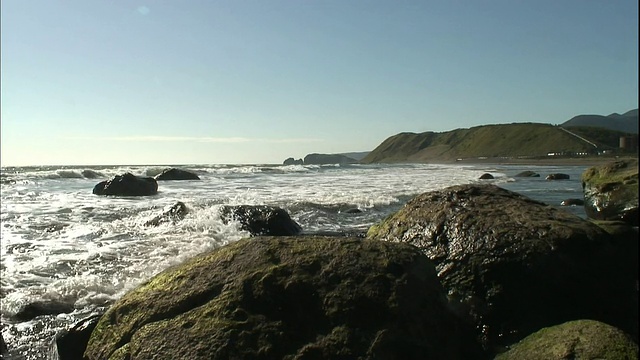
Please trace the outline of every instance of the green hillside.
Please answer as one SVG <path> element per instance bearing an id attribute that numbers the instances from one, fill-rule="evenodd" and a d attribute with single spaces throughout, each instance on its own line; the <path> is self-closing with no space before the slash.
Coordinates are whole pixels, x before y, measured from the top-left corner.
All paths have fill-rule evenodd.
<path id="1" fill-rule="evenodd" d="M 558 126 L 548 124 L 532 123 L 514 123 L 512 124 L 486 125 L 465 129 L 459 129 L 441 133 L 427 132 L 418 134 L 414 133 L 401 133 L 388 138 L 361 160 L 362 163 L 424 162 L 453 161 L 460 158 L 497 157 L 535 157 L 546 156 L 550 153 L 596 153 L 600 151 L 616 148 L 619 137 L 618 132 L 612 131 L 608 135 L 609 130 L 600 129 L 597 141 L 588 140 L 588 133 L 584 129 L 571 133 Z"/>

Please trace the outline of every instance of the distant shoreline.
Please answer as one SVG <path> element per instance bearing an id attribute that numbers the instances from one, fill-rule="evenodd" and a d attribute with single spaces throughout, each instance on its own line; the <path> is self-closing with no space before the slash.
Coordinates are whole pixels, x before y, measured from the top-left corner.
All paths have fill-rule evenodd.
<path id="1" fill-rule="evenodd" d="M 474 158 L 460 159 L 452 161 L 445 161 L 444 163 L 453 164 L 485 164 L 508 165 L 526 165 L 553 166 L 557 165 L 564 166 L 596 166 L 616 161 L 628 159 L 638 159 L 638 157 L 628 156 L 586 156 L 584 157 L 561 157 L 517 158 Z"/>

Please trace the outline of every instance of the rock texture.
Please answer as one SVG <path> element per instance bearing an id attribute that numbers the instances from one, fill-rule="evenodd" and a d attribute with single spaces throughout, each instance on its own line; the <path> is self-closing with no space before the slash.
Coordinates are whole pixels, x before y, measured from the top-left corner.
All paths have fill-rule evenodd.
<path id="1" fill-rule="evenodd" d="M 589 168 L 583 173 L 581 178 L 585 201 L 585 212 L 589 218 L 597 220 L 620 220 L 637 227 L 639 223 L 638 202 L 638 162 L 636 158 L 627 160 L 613 162 L 603 165 Z"/>
<path id="2" fill-rule="evenodd" d="M 464 353 L 463 337 L 454 315 L 450 312 L 443 289 L 437 278 L 433 265 L 418 249 L 409 245 L 352 238 L 294 237 L 258 237 L 239 241 L 197 257 L 179 266 L 166 270 L 122 297 L 101 318 L 91 336 L 85 355 L 86 359 L 346 359 L 460 359 L 472 356 Z"/>
<path id="3" fill-rule="evenodd" d="M 221 211 L 221 218 L 226 223 L 234 220 L 239 222 L 242 230 L 247 231 L 253 236 L 262 235 L 280 236 L 295 235 L 300 234 L 302 230 L 301 226 L 293 220 L 291 218 L 287 211 L 281 208 L 277 207 L 257 205 L 242 205 L 238 206 L 224 206 Z"/>
<path id="4" fill-rule="evenodd" d="M 164 169 L 163 172 L 155 176 L 155 180 L 200 180 L 199 176 L 192 172 L 186 170 L 175 168 Z"/>
<path id="5" fill-rule="evenodd" d="M 478 338 L 489 351 L 518 340 L 540 328 L 572 320 L 587 318 L 604 321 L 629 332 L 637 331 L 637 254 L 628 254 L 628 244 L 612 236 L 596 225 L 560 209 L 492 185 L 461 185 L 420 195 L 410 201 L 400 210 L 369 230 L 367 238 L 410 243 L 418 247 L 435 262 L 438 274 L 453 304 L 476 326 Z"/>
<path id="6" fill-rule="evenodd" d="M 604 323 L 591 320 L 577 320 L 546 328 L 532 334 L 513 346 L 506 352 L 498 355 L 495 360 L 519 360 L 526 359 L 530 360 L 595 359 L 618 359 L 633 360 L 638 359 L 638 345 L 626 334 L 620 330 Z"/>
<path id="7" fill-rule="evenodd" d="M 126 173 L 122 175 L 117 175 L 110 180 L 103 181 L 97 184 L 93 189 L 93 194 L 100 195 L 134 196 L 147 196 L 156 194 L 158 187 L 157 181 L 153 178 L 149 177 L 139 177 L 130 173 Z"/>

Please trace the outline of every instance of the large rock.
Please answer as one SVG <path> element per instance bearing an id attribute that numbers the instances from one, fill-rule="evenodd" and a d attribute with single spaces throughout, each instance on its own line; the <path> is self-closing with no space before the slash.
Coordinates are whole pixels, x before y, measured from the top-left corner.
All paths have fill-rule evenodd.
<path id="1" fill-rule="evenodd" d="M 638 359 L 638 345 L 624 332 L 614 327 L 601 322 L 590 320 L 577 320 L 545 328 L 527 337 L 513 346 L 506 352 L 498 355 L 495 360 L 520 360 L 524 359 L 533 360 L 568 359 L 620 359 L 633 360 Z"/>
<path id="2" fill-rule="evenodd" d="M 280 236 L 295 235 L 300 234 L 302 230 L 301 226 L 292 219 L 286 210 L 278 207 L 259 205 L 241 205 L 237 206 L 224 206 L 221 211 L 221 217 L 224 223 L 232 221 L 238 221 L 242 230 L 247 231 L 253 236 L 262 235 Z"/>
<path id="3" fill-rule="evenodd" d="M 637 256 L 624 251 L 631 245 L 612 236 L 596 225 L 568 212 L 493 185 L 462 185 L 422 194 L 411 200 L 400 210 L 369 230 L 367 238 L 410 243 L 422 249 L 425 254 L 436 263 L 438 274 L 451 299 L 476 327 L 479 339 L 488 351 L 513 342 L 543 327 L 577 319 L 589 318 L 606 322 L 630 332 L 637 328 L 637 309 L 636 282 L 638 267 Z"/>
<path id="4" fill-rule="evenodd" d="M 321 237 L 259 237 L 239 241 L 194 258 L 179 266 L 166 270 L 122 297 L 103 315 L 91 336 L 85 354 L 86 359 L 406 359 L 456 359 L 469 358 L 456 318 L 448 308 L 445 294 L 438 280 L 432 263 L 416 248 L 408 245 L 351 238 Z"/>
<path id="5" fill-rule="evenodd" d="M 126 173 L 122 175 L 117 175 L 110 180 L 103 181 L 97 184 L 93 189 L 93 194 L 100 195 L 134 196 L 145 196 L 157 194 L 158 185 L 156 180 L 151 177 L 139 177 L 130 173 Z"/>
<path id="6" fill-rule="evenodd" d="M 155 180 L 200 180 L 199 176 L 194 173 L 189 171 L 176 168 L 170 168 L 163 170 L 163 172 L 155 176 Z"/>
<path id="7" fill-rule="evenodd" d="M 585 201 L 585 212 L 589 218 L 597 220 L 620 220 L 637 227 L 639 222 L 638 203 L 638 159 L 627 159 L 589 168 L 583 173 L 581 178 Z"/>

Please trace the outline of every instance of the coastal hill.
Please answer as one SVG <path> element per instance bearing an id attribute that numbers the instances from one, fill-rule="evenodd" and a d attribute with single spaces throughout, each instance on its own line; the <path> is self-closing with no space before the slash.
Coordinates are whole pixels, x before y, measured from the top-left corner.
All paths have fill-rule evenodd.
<path id="1" fill-rule="evenodd" d="M 626 132 L 586 126 L 567 127 L 538 123 L 513 123 L 510 124 L 487 125 L 438 133 L 433 132 L 415 133 L 401 133 L 388 138 L 361 160 L 361 163 L 382 163 L 415 162 L 419 163 L 456 161 L 462 159 L 503 158 L 531 158 L 555 156 L 574 156 L 619 151 L 620 136 L 628 135 Z"/>
<path id="2" fill-rule="evenodd" d="M 533 159 L 559 157 L 583 157 L 587 155 L 617 154 L 637 156 L 638 135 L 638 109 L 633 109 L 622 114 L 614 113 L 606 116 L 598 115 L 578 115 L 559 125 L 540 123 L 521 123 L 486 125 L 438 133 L 434 132 L 426 132 L 420 133 L 404 132 L 389 137 L 372 151 L 368 152 L 333 154 L 310 154 L 303 160 L 290 158 L 285 160 L 284 164 L 370 163 L 417 162 L 449 162 L 458 160 L 507 158 L 512 159 Z M 625 148 L 621 148 L 621 137 L 632 136 L 625 141 Z"/>

